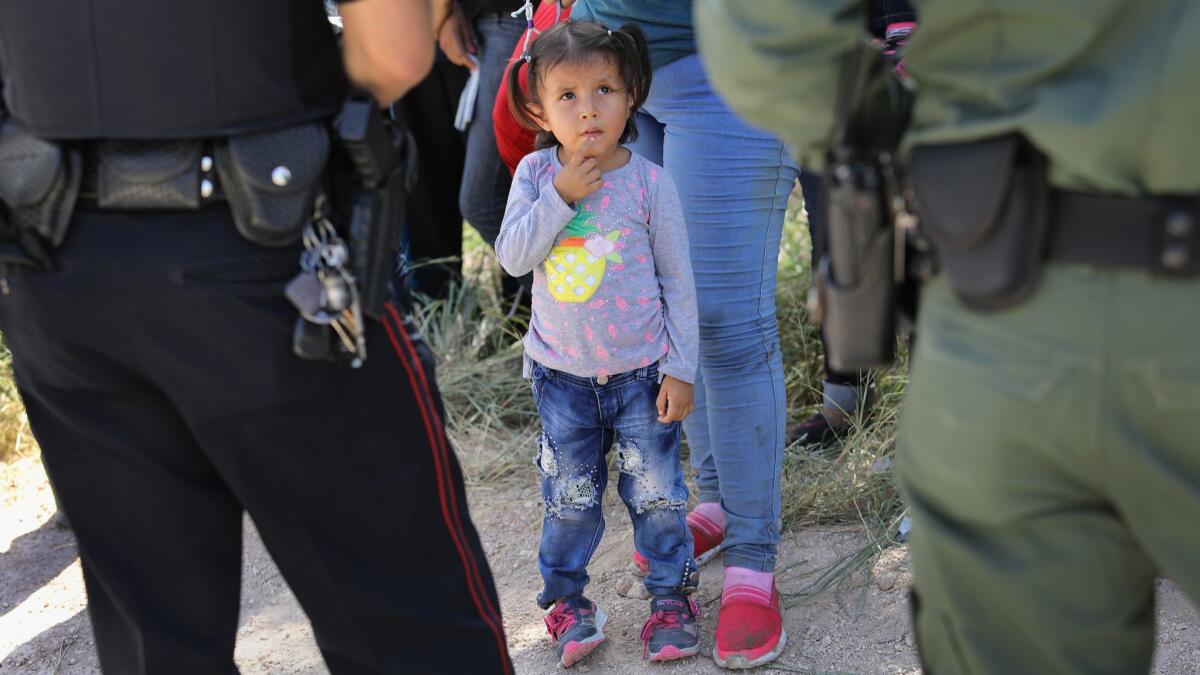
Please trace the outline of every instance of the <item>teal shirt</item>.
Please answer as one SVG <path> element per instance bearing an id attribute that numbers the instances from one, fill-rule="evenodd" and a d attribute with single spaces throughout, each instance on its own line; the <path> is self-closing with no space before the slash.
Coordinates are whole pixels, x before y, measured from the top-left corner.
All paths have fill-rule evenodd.
<path id="1" fill-rule="evenodd" d="M 1200 132 L 1200 87 L 1196 83 L 1200 61 L 1200 5 L 1198 0 L 921 0 L 915 3 L 920 25 L 906 52 L 906 65 L 916 86 L 917 99 L 907 145 L 966 141 L 1018 131 L 1050 157 L 1050 182 L 1065 188 L 1130 195 L 1200 193 Z M 801 154 L 807 166 L 822 160 L 830 135 L 840 56 L 867 37 L 863 28 L 866 0 L 697 0 L 695 17 L 701 51 L 711 81 L 735 110 L 753 123 L 777 133 Z"/>
<path id="2" fill-rule="evenodd" d="M 593 19 L 613 30 L 627 23 L 636 23 L 645 35 L 649 46 L 652 65 L 655 69 L 696 52 L 696 47 L 692 22 L 692 0 L 578 0 L 572 10 L 571 19 Z"/>

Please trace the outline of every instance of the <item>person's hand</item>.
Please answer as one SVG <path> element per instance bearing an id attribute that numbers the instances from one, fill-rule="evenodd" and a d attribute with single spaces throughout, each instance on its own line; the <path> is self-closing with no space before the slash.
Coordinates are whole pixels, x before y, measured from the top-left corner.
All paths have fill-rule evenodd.
<path id="1" fill-rule="evenodd" d="M 575 0 L 561 0 L 560 5 L 565 9 L 570 7 L 574 4 Z"/>
<path id="2" fill-rule="evenodd" d="M 595 158 L 588 155 L 594 144 L 594 139 L 589 138 L 584 141 L 558 173 L 553 182 L 554 186 L 563 200 L 569 204 L 573 204 L 598 190 L 603 185 L 602 174 Z"/>
<path id="3" fill-rule="evenodd" d="M 662 381 L 656 404 L 659 414 L 658 421 L 664 424 L 683 420 L 693 411 L 693 398 L 694 390 L 693 385 L 666 374 Z"/>
<path id="4" fill-rule="evenodd" d="M 468 55 L 474 55 L 477 51 L 469 21 L 465 15 L 460 4 L 455 2 L 446 18 L 442 23 L 437 37 L 438 43 L 443 52 L 452 63 L 469 69 L 473 71 L 478 67 L 476 62 Z"/>

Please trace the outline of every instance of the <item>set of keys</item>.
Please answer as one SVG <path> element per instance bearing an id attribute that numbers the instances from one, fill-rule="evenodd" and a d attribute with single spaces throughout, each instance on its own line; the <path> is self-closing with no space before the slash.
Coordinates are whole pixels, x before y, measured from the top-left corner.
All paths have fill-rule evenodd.
<path id="1" fill-rule="evenodd" d="M 349 248 L 318 205 L 317 212 L 303 233 L 304 250 L 300 258 L 301 272 L 287 284 L 285 295 L 300 312 L 294 343 L 295 352 L 303 358 L 318 360 L 333 357 L 335 349 L 349 358 L 351 367 L 360 367 L 367 359 L 363 315 L 355 278 L 348 269 Z M 331 335 L 336 335 L 338 343 L 332 342 Z"/>

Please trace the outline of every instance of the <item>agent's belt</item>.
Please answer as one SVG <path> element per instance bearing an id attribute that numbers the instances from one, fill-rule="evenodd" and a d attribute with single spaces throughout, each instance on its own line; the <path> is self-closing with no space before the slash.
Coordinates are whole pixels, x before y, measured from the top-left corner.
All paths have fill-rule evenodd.
<path id="1" fill-rule="evenodd" d="M 1200 198 L 1127 198 L 1066 191 L 1052 191 L 1051 196 L 1050 236 L 1047 245 L 1047 259 L 1056 262 L 1078 263 L 1098 266 L 1146 270 L 1157 274 L 1179 276 L 1200 276 Z"/>

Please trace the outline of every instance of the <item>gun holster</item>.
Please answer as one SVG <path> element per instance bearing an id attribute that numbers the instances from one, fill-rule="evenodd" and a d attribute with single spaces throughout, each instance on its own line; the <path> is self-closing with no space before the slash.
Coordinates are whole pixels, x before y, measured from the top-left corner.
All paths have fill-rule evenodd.
<path id="1" fill-rule="evenodd" d="M 893 359 L 897 325 L 897 285 L 895 271 L 895 232 L 892 225 L 883 173 L 878 165 L 870 162 L 845 162 L 837 165 L 825 178 L 828 196 L 829 252 L 818 264 L 816 286 L 829 366 L 834 370 L 848 372 L 887 365 Z"/>
<path id="2" fill-rule="evenodd" d="M 912 152 L 909 164 L 910 178 L 923 232 L 935 246 L 939 264 L 959 298 L 972 309 L 991 312 L 1017 305 L 1029 296 L 1039 284 L 1048 240 L 1050 191 L 1046 180 L 1046 159 L 1022 137 L 1014 134 L 968 143 L 917 146 Z"/>
<path id="3" fill-rule="evenodd" d="M 348 214 L 347 232 L 353 273 L 358 284 L 363 312 L 372 318 L 381 318 L 389 293 L 389 286 L 403 239 L 407 194 L 415 186 L 417 165 L 416 142 L 408 131 L 385 120 L 374 100 L 367 95 L 348 100 L 333 125 L 343 160 L 338 165 L 344 194 L 342 211 Z"/>

